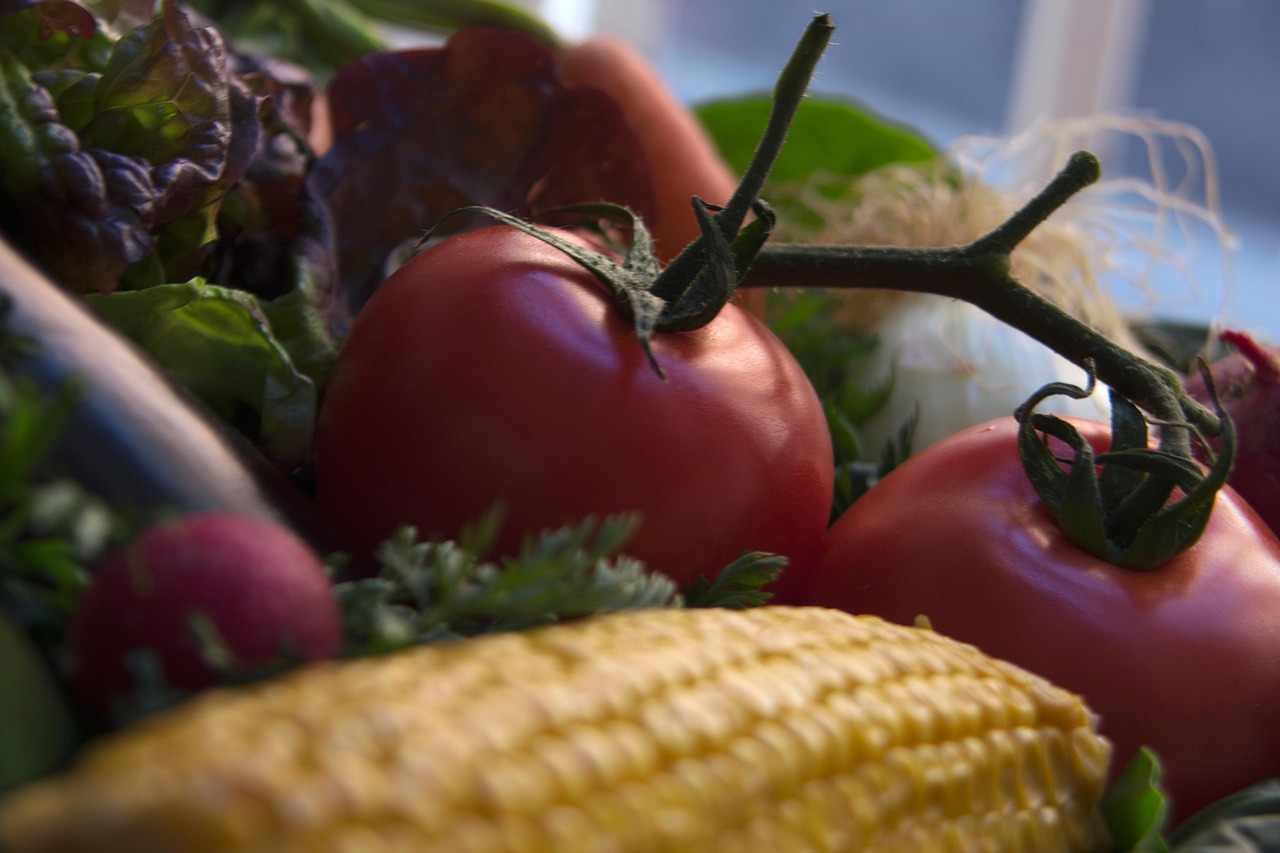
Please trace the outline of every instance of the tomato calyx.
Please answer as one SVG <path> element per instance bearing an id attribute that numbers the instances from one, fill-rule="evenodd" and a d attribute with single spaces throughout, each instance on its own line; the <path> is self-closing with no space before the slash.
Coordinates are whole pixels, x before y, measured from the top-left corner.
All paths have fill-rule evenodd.
<path id="1" fill-rule="evenodd" d="M 758 217 L 729 240 L 723 235 L 707 205 L 695 196 L 694 207 L 708 245 L 705 264 L 671 301 L 654 292 L 664 273 L 655 254 L 652 238 L 640 215 L 624 206 L 607 203 L 567 205 L 544 211 L 543 215 L 573 213 L 623 226 L 633 234 L 620 259 L 589 248 L 521 218 L 488 206 L 467 206 L 451 212 L 441 223 L 454 214 L 479 213 L 549 244 L 577 262 L 611 293 L 617 304 L 632 322 L 636 336 L 651 366 L 660 377 L 665 375 L 650 346 L 655 331 L 672 332 L 689 331 L 709 324 L 732 297 L 737 284 L 772 228 L 774 217 L 767 204 L 757 199 L 753 206 Z M 426 233 L 420 242 L 428 241 L 434 229 Z"/>
<path id="2" fill-rule="evenodd" d="M 1041 387 L 1014 413 L 1018 421 L 1018 449 L 1029 480 L 1067 538 L 1082 549 L 1113 564 L 1132 570 L 1153 570 L 1196 543 L 1206 528 L 1219 490 L 1227 482 L 1235 457 L 1235 431 L 1230 419 L 1219 403 L 1203 366 L 1218 421 L 1219 449 L 1206 471 L 1189 455 L 1187 439 L 1192 434 L 1204 445 L 1204 438 L 1188 419 L 1159 420 L 1160 438 L 1156 447 L 1150 447 L 1149 422 L 1137 406 L 1111 390 L 1111 448 L 1098 453 L 1067 419 L 1034 411 L 1039 404 L 1051 396 L 1064 395 L 1079 399 L 1092 395 L 1097 381 L 1089 363 L 1089 378 L 1085 388 L 1058 381 Z M 1065 459 L 1058 452 L 1063 445 L 1071 455 Z M 1181 498 L 1170 500 L 1180 490 Z"/>

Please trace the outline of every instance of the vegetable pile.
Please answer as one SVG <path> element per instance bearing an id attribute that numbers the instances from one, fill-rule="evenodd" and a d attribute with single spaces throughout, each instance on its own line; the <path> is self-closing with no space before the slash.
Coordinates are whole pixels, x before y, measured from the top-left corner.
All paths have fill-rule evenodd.
<path id="1" fill-rule="evenodd" d="M 931 142 L 850 102 L 808 92 L 834 26 L 825 14 L 810 21 L 771 96 L 733 99 L 690 113 L 630 46 L 609 37 L 569 45 L 534 18 L 494 2 L 264 3 L 20 0 L 0 4 L 0 830 L 7 800 L 121 737 L 254 689 L 273 690 L 343 659 L 403 654 L 413 647 L 593 619 L 618 610 L 762 609 L 759 619 L 836 619 L 830 608 L 930 629 L 1080 696 L 1112 752 L 1107 795 L 1079 820 L 1096 847 L 1095 816 L 1115 850 L 1192 850 L 1231 837 L 1280 851 L 1280 485 L 1272 458 L 1277 358 L 1243 329 L 1222 334 L 1241 355 L 1212 365 L 1154 350 L 1098 295 L 1086 229 L 1052 226 L 1101 175 L 1097 158 L 1078 150 L 1035 190 L 972 212 L 994 192 Z M 942 378 L 913 372 L 911 344 L 933 322 L 964 326 L 967 370 Z M 442 35 L 427 47 L 391 49 L 370 16 Z M 903 690 L 901 703 L 943 703 L 927 685 Z M 1027 372 L 1006 384 L 996 367 L 1013 359 Z M 973 405 L 975 427 L 939 423 Z M 937 222 L 963 222 L 964 234 L 929 230 Z"/>

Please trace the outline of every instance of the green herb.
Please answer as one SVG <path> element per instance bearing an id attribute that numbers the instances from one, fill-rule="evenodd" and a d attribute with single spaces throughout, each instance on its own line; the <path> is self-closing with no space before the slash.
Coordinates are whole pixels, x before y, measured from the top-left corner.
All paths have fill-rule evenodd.
<path id="1" fill-rule="evenodd" d="M 1118 853 L 1164 853 L 1168 849 L 1162 835 L 1167 823 L 1168 806 L 1161 784 L 1161 770 L 1157 757 L 1150 750 L 1142 749 L 1111 784 L 1104 797 L 1102 808 L 1112 839 L 1114 850 Z"/>
<path id="2" fill-rule="evenodd" d="M 9 369 L 7 360 L 0 357 L 0 612 L 10 615 L 47 653 L 62 640 L 68 618 L 89 580 L 86 568 L 121 536 L 121 524 L 106 505 L 73 482 L 52 472 L 49 459 L 76 394 L 75 388 L 64 388 L 51 396 L 29 379 L 20 378 Z M 11 340 L 0 348 L 12 354 L 16 349 Z"/>
<path id="3" fill-rule="evenodd" d="M 758 552 L 747 552 L 721 571 L 715 579 L 710 581 L 700 577 L 684 589 L 684 606 L 697 608 L 714 607 L 729 609 L 743 609 L 765 605 L 771 598 L 771 593 L 764 590 L 765 586 L 778 578 L 787 562 L 785 557 Z"/>
<path id="4" fill-rule="evenodd" d="M 712 581 L 703 581 L 682 592 L 671 579 L 620 553 L 636 527 L 634 514 L 589 519 L 528 538 L 518 557 L 500 560 L 483 559 L 502 519 L 497 509 L 468 528 L 457 541 L 420 541 L 414 528 L 404 527 L 384 542 L 377 555 L 381 568 L 377 576 L 338 583 L 349 655 L 376 654 L 415 644 L 513 630 L 611 611 L 682 606 L 740 608 L 765 604 L 770 595 L 761 588 L 777 577 L 785 558 L 757 553 L 744 554 Z"/>
<path id="5" fill-rule="evenodd" d="M 342 604 L 350 654 L 385 652 L 419 642 L 444 640 L 491 632 L 520 629 L 604 611 L 671 606 L 679 598 L 675 583 L 632 559 L 613 555 L 635 528 L 634 516 L 612 517 L 598 523 L 594 518 L 529 539 L 517 558 L 496 562 L 480 558 L 492 540 L 501 514 L 494 511 L 464 532 L 458 541 L 420 542 L 414 529 L 406 526 L 384 542 L 377 555 L 383 569 L 376 577 L 341 583 L 337 588 Z"/>

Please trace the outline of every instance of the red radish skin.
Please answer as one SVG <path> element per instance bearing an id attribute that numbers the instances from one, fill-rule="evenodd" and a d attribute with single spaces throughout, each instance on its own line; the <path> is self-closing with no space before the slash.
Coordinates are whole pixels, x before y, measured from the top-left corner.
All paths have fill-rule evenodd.
<path id="1" fill-rule="evenodd" d="M 1280 347 L 1266 347 L 1244 331 L 1228 330 L 1221 333 L 1221 340 L 1234 349 L 1234 353 L 1216 361 L 1210 370 L 1219 399 L 1235 425 L 1237 436 L 1236 460 L 1229 482 L 1274 531 L 1280 534 L 1280 454 L 1276 451 L 1280 437 Z M 1187 381 L 1186 390 L 1195 398 L 1208 405 L 1210 394 L 1198 373 Z M 1210 441 L 1215 450 L 1218 442 Z"/>
<path id="2" fill-rule="evenodd" d="M 107 558 L 99 568 L 69 627 L 73 686 L 87 704 L 101 712 L 107 710 L 113 698 L 126 696 L 135 689 L 134 677 L 125 660 L 135 650 L 152 649 L 160 656 L 166 685 L 194 691 L 214 684 L 219 680 L 200 655 L 189 624 L 194 613 L 207 615 L 239 663 L 249 666 L 271 662 L 283 650 L 309 660 L 333 657 L 340 647 L 341 631 L 337 601 L 318 554 L 287 528 L 261 518 L 227 513 L 203 513 L 147 527 L 124 549 Z"/>

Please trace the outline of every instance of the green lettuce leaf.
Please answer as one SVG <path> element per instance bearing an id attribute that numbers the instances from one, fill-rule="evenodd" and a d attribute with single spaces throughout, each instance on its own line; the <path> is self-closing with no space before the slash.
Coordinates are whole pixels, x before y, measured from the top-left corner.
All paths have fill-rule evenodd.
<path id="1" fill-rule="evenodd" d="M 937 148 L 921 134 L 875 114 L 855 102 L 831 97 L 813 96 L 802 102 L 791 126 L 786 142 L 770 174 L 770 185 L 801 182 L 818 172 L 835 177 L 856 177 L 891 163 L 922 163 L 936 160 Z M 713 101 L 700 106 L 697 115 L 730 165 L 740 173 L 747 168 L 769 114 L 771 102 L 768 96 L 760 95 Z"/>
<path id="2" fill-rule="evenodd" d="M 309 303 L 299 296 L 285 296 L 275 303 L 264 303 L 246 291 L 211 285 L 199 279 L 184 283 L 156 286 L 143 290 L 89 295 L 84 298 L 98 316 L 129 338 L 165 368 L 166 372 L 219 415 L 257 442 L 268 456 L 286 468 L 301 463 L 309 453 L 320 387 L 332 362 L 333 352 L 318 320 L 309 314 Z M 301 354 L 300 360 L 291 353 L 294 348 Z"/>

